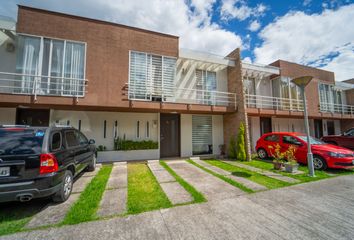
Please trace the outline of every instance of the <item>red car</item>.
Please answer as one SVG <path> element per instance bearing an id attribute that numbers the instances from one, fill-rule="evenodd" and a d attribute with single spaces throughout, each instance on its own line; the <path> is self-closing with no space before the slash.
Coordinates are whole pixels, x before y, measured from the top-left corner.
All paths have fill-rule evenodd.
<path id="1" fill-rule="evenodd" d="M 273 150 L 276 144 L 278 144 L 281 146 L 281 152 L 285 152 L 291 145 L 295 145 L 297 149 L 295 153 L 295 156 L 298 162 L 303 164 L 307 164 L 307 140 L 306 135 L 301 133 L 283 132 L 266 133 L 257 141 L 256 148 L 259 158 L 264 159 L 272 156 L 269 146 L 273 146 Z M 323 170 L 327 168 L 354 168 L 354 152 L 348 149 L 338 146 L 326 143 L 319 140 L 311 137 L 310 139 L 311 143 L 311 149 L 313 154 L 314 168 L 317 169 Z"/>
<path id="2" fill-rule="evenodd" d="M 335 135 L 325 136 L 321 138 L 321 140 L 327 143 L 340 146 L 354 150 L 354 128 L 352 128 L 348 130 L 341 135 Z"/>

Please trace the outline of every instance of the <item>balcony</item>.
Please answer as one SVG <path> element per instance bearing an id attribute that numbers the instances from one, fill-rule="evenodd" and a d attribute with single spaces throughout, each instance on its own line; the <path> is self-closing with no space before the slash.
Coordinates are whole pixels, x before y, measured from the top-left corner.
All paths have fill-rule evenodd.
<path id="1" fill-rule="evenodd" d="M 186 88 L 182 88 L 163 86 L 157 86 L 142 84 L 127 84 L 128 88 L 128 100 L 148 101 L 163 102 L 170 103 L 193 104 L 213 106 L 218 106 L 231 107 L 236 109 L 236 94 L 227 92 L 216 91 L 212 91 L 199 89 Z"/>
<path id="2" fill-rule="evenodd" d="M 319 111 L 325 113 L 332 113 L 350 115 L 354 116 L 354 105 L 347 105 L 341 104 L 327 103 L 321 102 L 319 106 Z"/>
<path id="3" fill-rule="evenodd" d="M 38 95 L 49 96 L 54 96 L 75 97 L 77 98 L 85 96 L 85 89 L 89 80 L 84 79 L 74 78 L 60 77 L 48 76 L 25 74 L 12 73 L 4 72 L 0 72 L 0 93 L 7 94 L 12 94 L 33 95 L 36 101 Z"/>
<path id="4" fill-rule="evenodd" d="M 303 101 L 294 99 L 265 96 L 246 94 L 246 102 L 247 108 L 267 109 L 274 110 L 286 111 L 297 112 L 302 112 L 303 110 Z"/>

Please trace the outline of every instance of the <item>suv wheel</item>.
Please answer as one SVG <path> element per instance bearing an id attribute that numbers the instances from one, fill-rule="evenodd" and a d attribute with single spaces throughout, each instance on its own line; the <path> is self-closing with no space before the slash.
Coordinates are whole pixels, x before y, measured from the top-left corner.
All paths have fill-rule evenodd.
<path id="1" fill-rule="evenodd" d="M 315 155 L 314 154 L 313 159 L 314 169 L 319 170 L 323 170 L 327 169 L 327 164 L 325 160 L 322 157 Z"/>
<path id="2" fill-rule="evenodd" d="M 53 196 L 53 201 L 56 202 L 65 202 L 69 197 L 72 191 L 73 185 L 73 176 L 71 171 L 67 170 L 66 169 L 64 176 L 63 181 L 61 184 L 60 190 Z"/>
<path id="3" fill-rule="evenodd" d="M 257 151 L 258 157 L 261 159 L 266 159 L 268 156 L 267 152 L 262 148 L 259 148 Z"/>
<path id="4" fill-rule="evenodd" d="M 88 165 L 87 170 L 88 171 L 92 172 L 93 171 L 95 170 L 96 166 L 97 159 L 95 153 L 92 158 L 92 160 L 90 164 Z"/>

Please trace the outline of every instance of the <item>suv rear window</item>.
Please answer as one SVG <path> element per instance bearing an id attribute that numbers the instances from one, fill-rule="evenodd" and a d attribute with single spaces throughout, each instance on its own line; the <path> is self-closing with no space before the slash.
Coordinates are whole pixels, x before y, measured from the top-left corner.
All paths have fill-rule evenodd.
<path id="1" fill-rule="evenodd" d="M 275 142 L 279 142 L 279 135 L 273 134 L 274 135 L 269 135 L 265 137 L 265 140 L 268 141 Z"/>
<path id="2" fill-rule="evenodd" d="M 61 149 L 62 140 L 61 135 L 61 133 L 59 132 L 55 132 L 52 136 L 51 147 L 51 151 L 55 151 Z"/>
<path id="3" fill-rule="evenodd" d="M 45 132 L 43 130 L 29 129 L 25 129 L 18 128 L 14 129 L 0 129 L 0 155 L 10 155 L 33 154 L 37 154 L 41 153 L 42 145 Z"/>

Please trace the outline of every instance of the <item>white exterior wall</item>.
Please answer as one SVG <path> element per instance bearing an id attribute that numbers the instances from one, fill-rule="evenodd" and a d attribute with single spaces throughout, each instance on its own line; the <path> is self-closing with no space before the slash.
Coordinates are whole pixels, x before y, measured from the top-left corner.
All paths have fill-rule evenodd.
<path id="1" fill-rule="evenodd" d="M 212 131 L 213 139 L 212 137 L 213 145 L 213 153 L 214 155 L 218 155 L 220 154 L 220 150 L 219 146 L 223 144 L 224 144 L 223 127 L 223 116 L 217 115 L 213 115 L 212 118 Z"/>
<path id="2" fill-rule="evenodd" d="M 192 114 L 181 114 L 181 157 L 187 157 L 192 156 L 193 149 L 192 146 Z M 220 145 L 224 144 L 223 129 L 223 116 L 219 115 L 213 115 L 212 118 L 212 134 L 213 154 L 216 155 L 220 154 L 220 152 L 219 145 Z"/>
<path id="3" fill-rule="evenodd" d="M 255 152 L 255 148 L 257 140 L 260 138 L 260 117 L 249 117 L 250 126 L 249 127 L 251 139 L 251 151 L 254 152 Z"/>
<path id="4" fill-rule="evenodd" d="M 0 33 L 0 72 L 4 72 L 15 73 L 16 67 L 16 50 L 17 45 L 15 48 L 15 51 L 9 53 L 6 49 L 7 44 L 10 43 L 14 44 L 14 41 L 12 40 L 3 33 Z M 14 85 L 14 81 L 9 80 L 9 81 L 0 80 L 0 86 L 12 86 Z M 14 79 L 14 76 L 0 74 L 0 78 L 13 79 Z M 12 92 L 13 89 L 5 88 L 0 88 L 1 93 L 2 92 Z"/>
<path id="5" fill-rule="evenodd" d="M 304 120 L 302 119 L 281 118 L 272 118 L 272 130 L 278 132 L 296 132 L 305 133 Z"/>
<path id="6" fill-rule="evenodd" d="M 192 115 L 188 114 L 181 114 L 180 119 L 181 128 L 180 126 L 181 135 L 180 133 L 181 139 L 181 157 L 187 157 L 192 156 Z"/>
<path id="7" fill-rule="evenodd" d="M 16 122 L 16 108 L 0 108 L 0 125 L 14 125 Z"/>
<path id="8" fill-rule="evenodd" d="M 96 146 L 101 145 L 106 146 L 107 150 L 113 150 L 114 145 L 114 127 L 115 121 L 118 121 L 118 135 L 121 139 L 125 135 L 126 140 L 134 140 L 138 141 L 147 140 L 158 141 L 158 113 L 138 113 L 116 112 L 104 112 L 82 111 L 75 111 L 53 110 L 51 112 L 50 122 L 66 125 L 68 120 L 70 121 L 70 125 L 78 129 L 79 121 L 81 119 L 81 131 L 89 138 L 96 140 Z M 150 138 L 146 138 L 146 122 L 149 121 L 150 129 Z M 140 138 L 136 138 L 137 121 L 140 121 Z M 104 119 L 106 122 L 106 138 L 104 138 Z"/>

